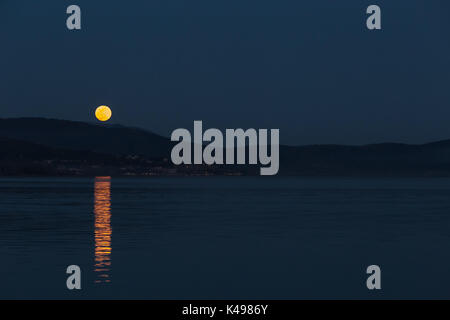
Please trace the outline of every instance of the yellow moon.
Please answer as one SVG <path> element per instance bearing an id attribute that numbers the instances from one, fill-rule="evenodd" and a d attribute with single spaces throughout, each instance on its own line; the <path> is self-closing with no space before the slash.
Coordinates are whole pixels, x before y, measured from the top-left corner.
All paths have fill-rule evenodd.
<path id="1" fill-rule="evenodd" d="M 112 114 L 112 113 L 111 109 L 107 106 L 101 105 L 103 106 L 100 106 L 96 109 L 95 114 L 96 118 L 100 121 L 107 121 L 111 118 Z"/>

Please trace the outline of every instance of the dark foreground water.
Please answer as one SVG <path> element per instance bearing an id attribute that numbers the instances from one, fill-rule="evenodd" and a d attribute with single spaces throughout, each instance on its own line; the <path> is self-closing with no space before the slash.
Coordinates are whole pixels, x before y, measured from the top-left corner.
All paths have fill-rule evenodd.
<path id="1" fill-rule="evenodd" d="M 124 178 L 100 179 L 34 178 L 0 179 L 0 298 L 62 298 L 223 299 L 384 298 L 450 298 L 450 179 L 355 179 L 235 177 L 180 178 Z M 80 265 L 82 272 L 82 291 L 69 291 L 66 287 L 66 267 L 73 264 Z M 380 265 L 382 290 L 376 292 L 366 289 L 366 267 L 372 264 Z"/>

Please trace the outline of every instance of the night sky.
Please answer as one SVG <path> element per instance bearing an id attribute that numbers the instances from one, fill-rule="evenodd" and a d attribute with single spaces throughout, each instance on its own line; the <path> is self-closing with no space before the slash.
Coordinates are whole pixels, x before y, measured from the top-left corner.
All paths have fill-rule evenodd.
<path id="1" fill-rule="evenodd" d="M 295 145 L 321 143 L 360 144 L 391 141 L 417 143 L 450 138 L 450 3 L 446 0 L 341 0 L 250 0 L 160 0 L 124 1 L 102 0 L 40 1 L 0 0 L 0 117 L 25 117 L 34 116 L 86 121 L 94 121 L 93 112 L 98 105 L 105 104 L 113 108 L 113 122 L 147 129 L 166 136 L 179 127 L 192 128 L 194 120 L 203 120 L 205 128 L 280 128 L 281 143 Z M 365 10 L 369 4 L 378 4 L 382 10 L 382 31 L 367 31 Z M 66 7 L 71 4 L 80 5 L 82 12 L 82 31 L 69 31 L 66 27 Z"/>

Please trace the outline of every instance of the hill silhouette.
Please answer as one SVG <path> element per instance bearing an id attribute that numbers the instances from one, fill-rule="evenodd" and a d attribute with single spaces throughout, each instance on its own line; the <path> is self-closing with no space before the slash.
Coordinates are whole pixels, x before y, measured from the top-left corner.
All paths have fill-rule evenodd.
<path id="1" fill-rule="evenodd" d="M 53 168 L 57 165 L 63 169 L 56 171 L 63 175 L 73 171 L 92 174 L 96 174 L 106 168 L 110 174 L 122 174 L 126 172 L 140 175 L 157 167 L 163 175 L 174 168 L 170 163 L 170 152 L 173 144 L 169 139 L 145 130 L 117 125 L 100 125 L 73 121 L 37 118 L 14 118 L 12 119 L 0 119 L 0 161 L 3 168 L 0 173 L 17 172 L 16 167 L 41 168 L 36 172 L 56 172 Z M 340 175 L 352 176 L 367 175 L 383 176 L 390 175 L 425 176 L 450 176 L 450 139 L 436 142 L 418 145 L 394 143 L 387 143 L 358 146 L 330 145 L 290 146 L 280 146 L 280 175 L 296 175 L 317 176 Z M 260 165 L 255 166 L 224 166 L 221 170 L 214 166 L 199 170 L 212 170 L 216 174 L 231 173 L 258 174 Z M 197 172 L 195 166 L 187 166 L 182 173 Z M 24 173 L 22 169 L 17 171 Z"/>
<path id="2" fill-rule="evenodd" d="M 358 146 L 326 145 L 319 145 L 296 147 L 284 147 L 280 149 L 280 161 L 285 174 L 318 175 L 357 175 L 361 174 L 382 175 L 399 175 L 446 176 L 450 175 L 450 139 L 437 142 L 417 145 L 394 143 L 387 143 Z"/>
<path id="3" fill-rule="evenodd" d="M 87 151 L 80 151 L 60 148 L 58 149 L 31 142 L 0 137 L 0 160 L 28 160 L 65 159 L 81 160 L 90 159 L 104 159 L 109 156 Z"/>
<path id="4" fill-rule="evenodd" d="M 110 167 L 116 167 L 125 161 L 116 156 L 87 151 L 65 149 L 61 148 L 55 148 L 31 142 L 0 137 L 0 175 L 76 175 L 80 173 L 87 174 L 108 174 L 115 171 Z M 100 166 L 101 170 L 91 170 L 91 166 Z"/>
<path id="5" fill-rule="evenodd" d="M 141 129 L 124 127 L 115 125 L 111 126 L 107 125 L 98 125 L 81 122 L 64 120 L 37 118 L 13 118 L 11 119 L 0 119 L 0 137 L 30 142 L 59 149 L 78 150 L 109 154 L 116 154 L 125 155 L 134 154 L 141 155 L 151 158 L 157 158 L 168 157 L 171 144 L 170 140 L 158 135 Z"/>

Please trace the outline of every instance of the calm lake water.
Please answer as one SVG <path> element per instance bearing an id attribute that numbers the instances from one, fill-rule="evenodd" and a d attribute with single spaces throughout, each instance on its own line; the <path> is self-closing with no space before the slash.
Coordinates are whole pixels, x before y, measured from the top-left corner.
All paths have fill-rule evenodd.
<path id="1" fill-rule="evenodd" d="M 277 177 L 187 177 L 181 178 L 0 178 L 0 298 L 62 298 L 223 299 L 386 298 L 450 298 L 450 179 L 368 179 Z M 366 289 L 366 267 L 372 264 L 380 265 L 382 273 L 382 290 L 375 292 Z M 75 264 L 82 269 L 82 291 L 69 291 L 66 287 L 66 267 Z"/>

